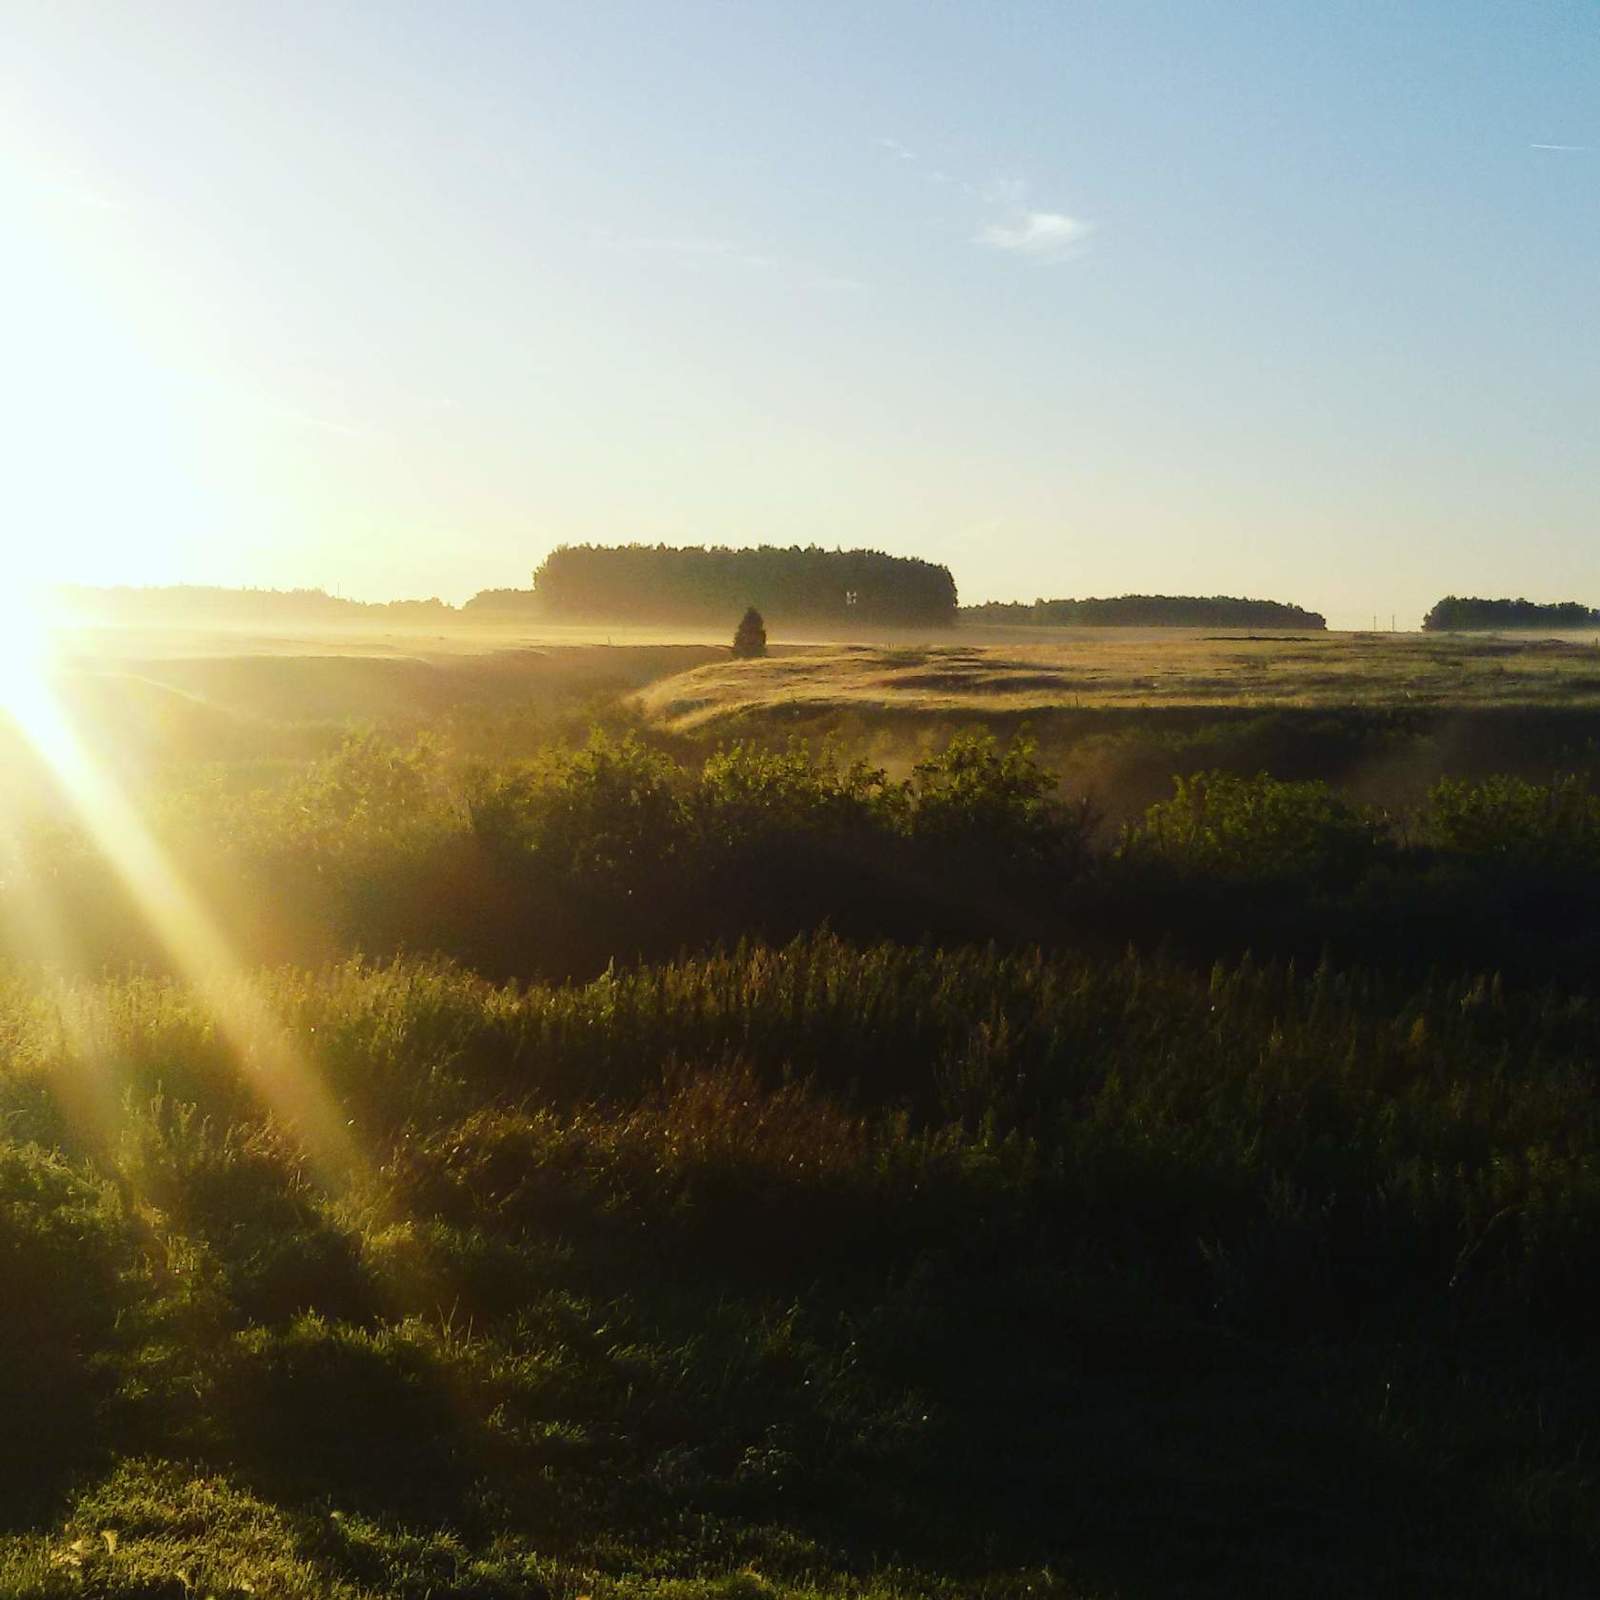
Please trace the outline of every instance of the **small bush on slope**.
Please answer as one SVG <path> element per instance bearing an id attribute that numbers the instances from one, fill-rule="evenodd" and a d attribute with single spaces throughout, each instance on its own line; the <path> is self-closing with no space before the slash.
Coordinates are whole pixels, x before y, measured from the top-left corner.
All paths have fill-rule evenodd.
<path id="1" fill-rule="evenodd" d="M 61 1472 L 92 1457 L 105 1441 L 104 1415 L 115 1382 L 116 1324 L 134 1251 L 112 1184 L 35 1145 L 0 1141 L 0 1426 L 0 1522 L 48 1497 Z"/>

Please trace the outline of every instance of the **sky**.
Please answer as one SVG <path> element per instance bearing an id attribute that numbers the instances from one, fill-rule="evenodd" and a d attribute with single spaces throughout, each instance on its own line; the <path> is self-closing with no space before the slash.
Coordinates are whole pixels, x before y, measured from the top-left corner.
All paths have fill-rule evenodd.
<path id="1" fill-rule="evenodd" d="M 1444 592 L 1600 600 L 1600 5 L 1533 0 L 1277 0 L 970 0 L 349 3 L 0 0 L 0 530 L 12 575 L 84 582 L 318 586 L 368 599 L 519 586 L 553 545 L 586 541 L 865 546 L 947 562 L 965 601 L 1146 592 L 1236 593 L 1298 601 L 1343 626 L 1414 622 Z"/>

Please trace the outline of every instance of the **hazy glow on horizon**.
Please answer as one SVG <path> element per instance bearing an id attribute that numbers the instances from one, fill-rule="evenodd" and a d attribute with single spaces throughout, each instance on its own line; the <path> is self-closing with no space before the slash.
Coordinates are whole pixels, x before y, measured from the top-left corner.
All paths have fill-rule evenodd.
<path id="1" fill-rule="evenodd" d="M 0 67 L 0 418 L 7 454 L 0 504 L 11 572 L 38 581 L 312 584 L 383 598 L 518 584 L 553 543 L 586 539 L 861 544 L 947 561 L 966 599 L 1199 589 L 1294 599 L 1351 626 L 1393 611 L 1410 622 L 1444 590 L 1600 600 L 1594 522 L 1600 341 L 1590 303 L 1600 237 L 1594 121 L 1600 100 L 1600 13 L 1564 5 L 1277 8 L 986 6 L 473 3 L 455 7 L 19 5 Z"/>

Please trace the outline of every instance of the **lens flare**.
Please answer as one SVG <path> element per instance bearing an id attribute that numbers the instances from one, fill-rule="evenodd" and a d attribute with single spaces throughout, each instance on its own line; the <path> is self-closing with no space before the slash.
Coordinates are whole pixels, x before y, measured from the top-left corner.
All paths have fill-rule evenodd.
<path id="1" fill-rule="evenodd" d="M 56 683 L 50 616 L 39 594 L 25 595 L 13 590 L 0 607 L 0 720 L 8 720 L 53 775 L 65 799 L 130 891 L 178 970 L 212 1006 L 219 1028 L 268 1107 L 302 1139 L 309 1154 L 333 1181 L 358 1171 L 357 1152 L 338 1104 L 251 983 L 212 911 L 179 872 L 127 793 L 76 727 Z"/>

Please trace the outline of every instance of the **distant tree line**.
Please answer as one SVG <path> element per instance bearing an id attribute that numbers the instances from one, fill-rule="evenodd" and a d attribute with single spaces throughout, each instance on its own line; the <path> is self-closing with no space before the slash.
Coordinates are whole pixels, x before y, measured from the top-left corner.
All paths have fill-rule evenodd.
<path id="1" fill-rule="evenodd" d="M 1448 596 L 1436 603 L 1423 619 L 1422 628 L 1426 631 L 1488 631 L 1525 628 L 1556 630 L 1579 630 L 1600 626 L 1600 611 L 1577 602 L 1536 603 L 1525 599 L 1495 599 Z"/>
<path id="2" fill-rule="evenodd" d="M 368 603 L 331 595 L 320 589 L 231 588 L 193 585 L 100 587 L 65 586 L 58 595 L 68 614 L 90 622 L 150 622 L 168 621 L 230 623 L 387 620 L 402 621 L 444 621 L 456 615 L 456 608 L 437 598 Z"/>
<path id="3" fill-rule="evenodd" d="M 525 614 L 538 611 L 539 601 L 531 589 L 496 588 L 479 591 L 462 604 L 461 611 L 477 619 L 491 618 L 497 615 Z"/>
<path id="4" fill-rule="evenodd" d="M 532 601 L 544 616 L 637 622 L 723 620 L 753 605 L 767 618 L 945 626 L 955 621 L 958 594 L 950 571 L 940 564 L 876 551 L 768 546 L 751 548 L 635 546 L 562 546 L 551 552 L 533 574 Z"/>
<path id="5" fill-rule="evenodd" d="M 66 610 L 87 621 L 237 624 L 343 622 L 440 623 L 495 620 L 600 620 L 624 623 L 726 623 L 753 607 L 767 619 L 941 627 L 957 621 L 1041 625 L 1326 628 L 1324 616 L 1287 603 L 1229 597 L 1153 596 L 996 602 L 958 608 L 954 579 L 946 566 L 877 551 L 765 546 L 753 547 L 559 546 L 534 570 L 531 589 L 483 589 L 458 608 L 438 598 L 365 603 L 315 589 L 229 588 L 197 585 L 96 587 L 68 586 L 59 592 Z M 1600 613 L 1574 603 L 1544 606 L 1522 601 L 1450 598 L 1436 605 L 1422 625 L 1427 629 L 1581 628 L 1600 623 Z"/>
<path id="6" fill-rule="evenodd" d="M 1113 598 L 1037 599 L 1033 602 L 992 602 L 960 608 L 962 620 L 993 623 L 1082 626 L 1153 626 L 1262 627 L 1325 630 L 1326 617 L 1296 605 L 1272 601 L 1230 597 L 1127 595 Z"/>

